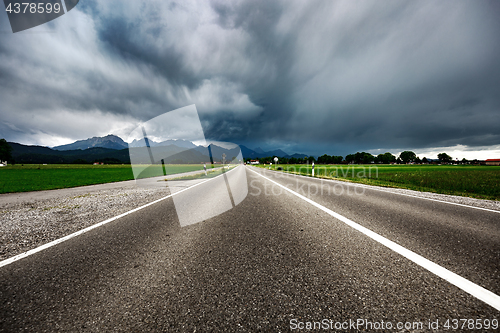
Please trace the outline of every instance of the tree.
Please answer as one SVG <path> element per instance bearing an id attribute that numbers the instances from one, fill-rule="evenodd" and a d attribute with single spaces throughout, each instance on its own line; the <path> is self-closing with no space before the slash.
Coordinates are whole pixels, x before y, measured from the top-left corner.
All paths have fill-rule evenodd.
<path id="1" fill-rule="evenodd" d="M 396 161 L 396 157 L 389 152 L 387 152 L 383 154 L 379 154 L 376 158 L 377 163 L 388 164 L 395 162 Z"/>
<path id="2" fill-rule="evenodd" d="M 12 160 L 12 148 L 5 139 L 0 139 L 0 161 L 4 161 L 11 162 Z"/>
<path id="3" fill-rule="evenodd" d="M 424 164 L 428 164 L 429 163 L 427 158 L 425 157 L 423 157 L 422 162 Z"/>
<path id="4" fill-rule="evenodd" d="M 86 164 L 90 163 L 88 162 L 84 159 L 79 158 L 71 162 L 73 164 Z M 118 164 L 119 163 L 121 164 L 122 162 L 118 160 Z"/>
<path id="5" fill-rule="evenodd" d="M 332 162 L 332 156 L 330 156 L 326 154 L 319 156 L 317 160 L 318 164 L 331 164 Z"/>
<path id="6" fill-rule="evenodd" d="M 332 156 L 332 164 L 341 164 L 343 160 L 343 156 L 336 156 L 332 155 L 331 158 Z"/>
<path id="7" fill-rule="evenodd" d="M 452 161 L 452 157 L 448 155 L 445 153 L 441 153 L 437 155 L 437 156 L 441 163 L 450 163 Z"/>
<path id="8" fill-rule="evenodd" d="M 355 158 L 355 155 L 353 154 L 348 154 L 345 158 L 346 162 L 350 164 L 354 162 Z"/>
<path id="9" fill-rule="evenodd" d="M 362 152 L 363 155 L 361 163 L 373 163 L 375 159 L 375 158 L 372 154 L 364 152 Z"/>
<path id="10" fill-rule="evenodd" d="M 353 162 L 357 164 L 365 164 L 370 163 L 374 161 L 375 157 L 369 153 L 363 152 L 357 152 L 356 154 L 352 155 L 353 157 Z M 347 155 L 346 158 L 347 160 Z"/>
<path id="11" fill-rule="evenodd" d="M 400 155 L 399 157 L 404 164 L 406 164 L 412 162 L 416 160 L 416 155 L 414 152 L 410 151 L 403 151 Z"/>
<path id="12" fill-rule="evenodd" d="M 272 158 L 273 157 L 261 157 L 259 160 L 261 164 L 269 164 L 271 162 Z"/>

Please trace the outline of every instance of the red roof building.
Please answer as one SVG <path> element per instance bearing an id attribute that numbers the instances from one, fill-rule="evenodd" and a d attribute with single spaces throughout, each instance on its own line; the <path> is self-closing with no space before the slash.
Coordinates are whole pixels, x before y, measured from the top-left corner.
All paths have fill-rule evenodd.
<path id="1" fill-rule="evenodd" d="M 498 165 L 496 166 L 500 165 L 500 159 L 486 159 L 485 162 L 486 165 Z"/>

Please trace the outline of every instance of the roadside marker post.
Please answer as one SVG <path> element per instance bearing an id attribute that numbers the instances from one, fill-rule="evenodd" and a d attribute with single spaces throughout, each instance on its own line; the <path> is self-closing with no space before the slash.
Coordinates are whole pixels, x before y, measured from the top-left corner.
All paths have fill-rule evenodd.
<path id="1" fill-rule="evenodd" d="M 312 174 L 313 178 L 315 173 L 314 172 L 314 167 L 315 165 L 313 161 L 312 164 Z"/>
<path id="2" fill-rule="evenodd" d="M 204 169 L 205 175 L 207 175 L 207 169 L 206 164 L 205 162 L 203 167 Z"/>

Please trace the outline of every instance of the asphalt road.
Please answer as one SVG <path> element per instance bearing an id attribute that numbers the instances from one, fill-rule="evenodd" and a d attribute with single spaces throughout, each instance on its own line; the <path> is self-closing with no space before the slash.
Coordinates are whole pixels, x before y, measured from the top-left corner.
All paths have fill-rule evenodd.
<path id="1" fill-rule="evenodd" d="M 444 330 L 443 324 L 449 319 L 500 319 L 499 311 L 384 246 L 307 202 L 263 178 L 246 167 L 249 195 L 233 208 L 200 222 L 181 227 L 172 197 L 16 262 L 0 268 L 0 332 L 43 332 L 66 331 L 97 332 L 113 331 L 136 332 L 285 332 L 304 323 L 326 319 L 341 323 L 366 319 L 372 323 L 391 322 L 394 328 L 384 330 L 358 326 L 359 331 L 418 332 L 429 331 L 427 323 L 439 320 L 440 330 L 461 332 L 467 329 Z M 324 206 L 450 270 L 498 295 L 500 291 L 500 214 L 486 211 L 366 189 L 343 183 L 323 184 L 323 194 L 313 189 L 321 184 L 320 180 L 269 173 L 265 176 L 298 192 Z M 227 192 L 223 182 L 207 183 L 196 187 L 198 200 L 201 193 L 223 207 Z M 396 328 L 396 323 L 423 323 L 422 330 L 418 325 L 406 330 Z M 241 176 L 240 171 L 227 173 L 228 178 Z M 354 328 L 329 331 L 358 331 Z"/>

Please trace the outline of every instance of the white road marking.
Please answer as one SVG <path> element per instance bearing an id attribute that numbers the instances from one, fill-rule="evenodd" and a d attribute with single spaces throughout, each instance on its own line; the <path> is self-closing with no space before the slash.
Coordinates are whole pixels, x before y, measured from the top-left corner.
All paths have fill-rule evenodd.
<path id="1" fill-rule="evenodd" d="M 31 250 L 22 253 L 12 257 L 4 260 L 0 262 L 0 267 L 2 267 L 46 249 L 80 235 L 94 229 L 128 215 L 155 204 L 173 196 L 193 188 L 207 182 L 215 179 L 224 175 L 225 174 L 220 175 L 201 182 L 159 199 L 124 213 L 106 220 L 98 223 L 76 232 L 43 245 Z M 227 172 L 237 169 L 235 168 Z"/>
<path id="2" fill-rule="evenodd" d="M 392 250 L 417 264 L 454 285 L 491 306 L 500 311 L 500 296 L 499 296 L 480 286 L 419 255 L 380 235 L 331 210 L 294 191 L 289 188 L 278 183 L 264 176 L 260 173 L 250 169 L 253 172 L 309 203 L 364 234 L 369 237 Z"/>
<path id="3" fill-rule="evenodd" d="M 487 211 L 496 213 L 500 213 L 500 210 L 496 210 L 479 207 L 463 204 L 451 202 L 430 198 L 414 195 L 397 192 L 394 192 L 378 188 L 376 185 L 371 185 L 354 183 L 340 180 L 328 179 L 320 178 L 316 177 L 312 177 L 284 172 L 280 172 L 281 173 L 287 175 L 298 177 L 302 177 L 310 180 L 314 179 L 319 180 L 345 184 L 351 186 L 362 187 L 371 190 L 379 191 L 387 193 L 401 195 L 415 198 L 420 199 L 433 201 L 448 204 Z M 277 172 L 279 171 L 270 170 L 270 171 Z M 269 170 L 264 169 L 267 173 Z M 399 189 L 398 187 L 394 189 Z"/>

